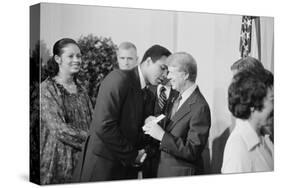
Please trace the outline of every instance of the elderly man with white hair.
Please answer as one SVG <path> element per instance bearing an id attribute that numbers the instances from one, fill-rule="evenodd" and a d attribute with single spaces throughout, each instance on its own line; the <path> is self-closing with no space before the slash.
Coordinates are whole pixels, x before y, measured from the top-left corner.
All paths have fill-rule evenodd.
<path id="1" fill-rule="evenodd" d="M 168 57 L 168 71 L 169 69 L 168 78 L 169 78 L 173 89 L 177 90 L 179 93 L 178 97 L 174 99 L 174 102 L 169 114 L 166 118 L 164 128 L 160 127 L 156 122 L 154 117 L 147 118 L 146 123 L 143 129 L 145 133 L 160 141 L 160 146 L 161 154 L 157 176 L 162 177 L 183 176 L 200 174 L 203 170 L 203 160 L 201 155 L 204 148 L 207 144 L 211 122 L 209 105 L 201 93 L 196 83 L 195 83 L 197 75 L 197 65 L 195 59 L 190 54 L 183 52 L 178 52 Z"/>

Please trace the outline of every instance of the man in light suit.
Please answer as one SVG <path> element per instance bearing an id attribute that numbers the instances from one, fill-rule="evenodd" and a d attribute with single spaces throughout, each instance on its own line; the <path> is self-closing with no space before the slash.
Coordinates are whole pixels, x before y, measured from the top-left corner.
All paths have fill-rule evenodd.
<path id="1" fill-rule="evenodd" d="M 157 84 L 157 80 L 162 76 L 163 72 L 167 69 L 166 60 L 170 53 L 166 48 L 158 45 L 154 45 L 146 51 L 140 65 L 130 70 L 114 70 L 105 78 L 100 87 L 89 137 L 85 143 L 85 147 L 83 151 L 83 155 L 80 160 L 75 173 L 74 182 L 117 180 L 137 178 L 138 171 L 133 168 L 136 163 L 139 164 L 144 153 L 142 149 L 145 143 L 144 139 L 144 135 L 141 129 L 145 119 L 148 115 L 149 108 L 146 110 L 150 105 L 146 103 L 148 98 L 148 93 L 143 91 L 148 84 Z"/>
<path id="2" fill-rule="evenodd" d="M 183 176 L 199 174 L 203 171 L 203 162 L 201 154 L 208 140 L 210 126 L 211 122 L 209 106 L 195 82 L 197 75 L 197 65 L 195 60 L 189 53 L 180 52 L 172 55 L 167 59 L 169 72 L 168 77 L 169 78 L 173 89 L 177 90 L 179 92 L 179 96 L 175 100 L 169 116 L 166 120 L 164 128 L 153 122 L 147 123 L 143 128 L 145 133 L 160 141 L 160 146 L 161 154 L 157 176 L 162 177 Z M 152 121 L 155 117 L 149 117 L 146 122 Z"/>

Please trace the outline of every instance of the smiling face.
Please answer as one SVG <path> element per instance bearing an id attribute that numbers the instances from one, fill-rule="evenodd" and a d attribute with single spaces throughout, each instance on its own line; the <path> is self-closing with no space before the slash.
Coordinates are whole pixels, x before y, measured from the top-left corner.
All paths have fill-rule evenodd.
<path id="1" fill-rule="evenodd" d="M 182 88 L 185 86 L 186 80 L 186 74 L 183 70 L 182 72 L 179 67 L 175 66 L 169 66 L 168 69 L 169 72 L 167 77 L 170 81 L 170 83 L 173 89 L 177 90 L 177 91 L 181 92 Z"/>
<path id="2" fill-rule="evenodd" d="M 75 44 L 69 44 L 62 48 L 62 52 L 60 56 L 56 55 L 55 58 L 55 59 L 59 66 L 59 71 L 64 73 L 65 74 L 74 74 L 78 72 L 79 72 L 81 63 L 81 53 L 79 47 Z"/>
<path id="3" fill-rule="evenodd" d="M 118 64 L 120 69 L 125 70 L 131 69 L 137 66 L 138 60 L 137 53 L 135 49 L 134 48 L 131 48 L 127 49 L 119 49 L 118 52 Z"/>

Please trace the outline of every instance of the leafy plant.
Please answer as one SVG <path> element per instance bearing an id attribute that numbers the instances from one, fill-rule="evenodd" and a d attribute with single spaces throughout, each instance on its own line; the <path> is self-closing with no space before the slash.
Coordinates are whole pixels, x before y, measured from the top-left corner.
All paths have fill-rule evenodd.
<path id="1" fill-rule="evenodd" d="M 98 93 L 99 87 L 101 82 L 107 74 L 117 67 L 117 57 L 116 50 L 117 52 L 117 47 L 110 38 L 100 37 L 94 36 L 91 34 L 87 36 L 81 36 L 78 41 L 82 54 L 82 61 L 81 70 L 79 74 L 78 73 L 78 78 L 86 88 L 90 97 L 92 98 L 94 105 Z"/>

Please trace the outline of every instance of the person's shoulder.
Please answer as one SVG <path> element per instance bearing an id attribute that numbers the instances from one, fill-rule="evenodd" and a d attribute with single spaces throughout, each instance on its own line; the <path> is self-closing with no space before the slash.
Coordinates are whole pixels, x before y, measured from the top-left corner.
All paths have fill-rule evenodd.
<path id="1" fill-rule="evenodd" d="M 40 87 L 41 91 L 45 91 L 49 90 L 53 88 L 53 80 L 52 79 L 48 77 L 48 78 L 45 79 L 40 85 Z"/>
<path id="2" fill-rule="evenodd" d="M 106 79 L 108 80 L 108 79 L 112 80 L 117 81 L 128 79 L 129 76 L 128 71 L 126 71 L 117 69 L 112 71 L 107 75 Z"/>
<path id="3" fill-rule="evenodd" d="M 53 98 L 56 94 L 57 96 L 57 91 L 55 87 L 54 80 L 52 78 L 48 78 L 44 80 L 40 85 L 40 93 L 41 99 L 49 98 Z"/>
<path id="4" fill-rule="evenodd" d="M 247 148 L 246 144 L 243 140 L 242 136 L 238 134 L 238 132 L 234 130 L 230 135 L 226 143 L 224 150 L 223 164 L 222 171 L 225 173 L 236 172 L 245 172 L 250 170 L 251 168 L 251 160 L 250 153 Z"/>
<path id="5" fill-rule="evenodd" d="M 120 70 L 116 69 L 118 70 L 114 70 L 107 75 L 101 83 L 100 88 L 100 92 L 121 91 L 124 92 L 130 87 L 132 87 L 132 81 L 129 71 Z"/>
<path id="6" fill-rule="evenodd" d="M 239 134 L 239 130 L 238 132 L 235 128 L 230 135 L 227 141 L 225 146 L 225 150 L 229 152 L 230 150 L 233 156 L 234 155 L 240 156 L 247 153 L 247 146 L 241 134 Z"/>
<path id="7" fill-rule="evenodd" d="M 130 73 L 131 71 L 122 70 L 116 69 L 109 73 L 105 78 L 102 84 L 103 85 L 112 85 L 110 86 L 114 87 L 122 85 L 126 86 L 127 85 L 130 83 L 131 83 L 132 77 L 131 78 Z"/>
<path id="8" fill-rule="evenodd" d="M 209 105 L 207 101 L 199 89 L 198 85 L 194 92 L 196 92 L 197 100 L 196 100 L 199 105 L 204 108 L 209 108 Z"/>

